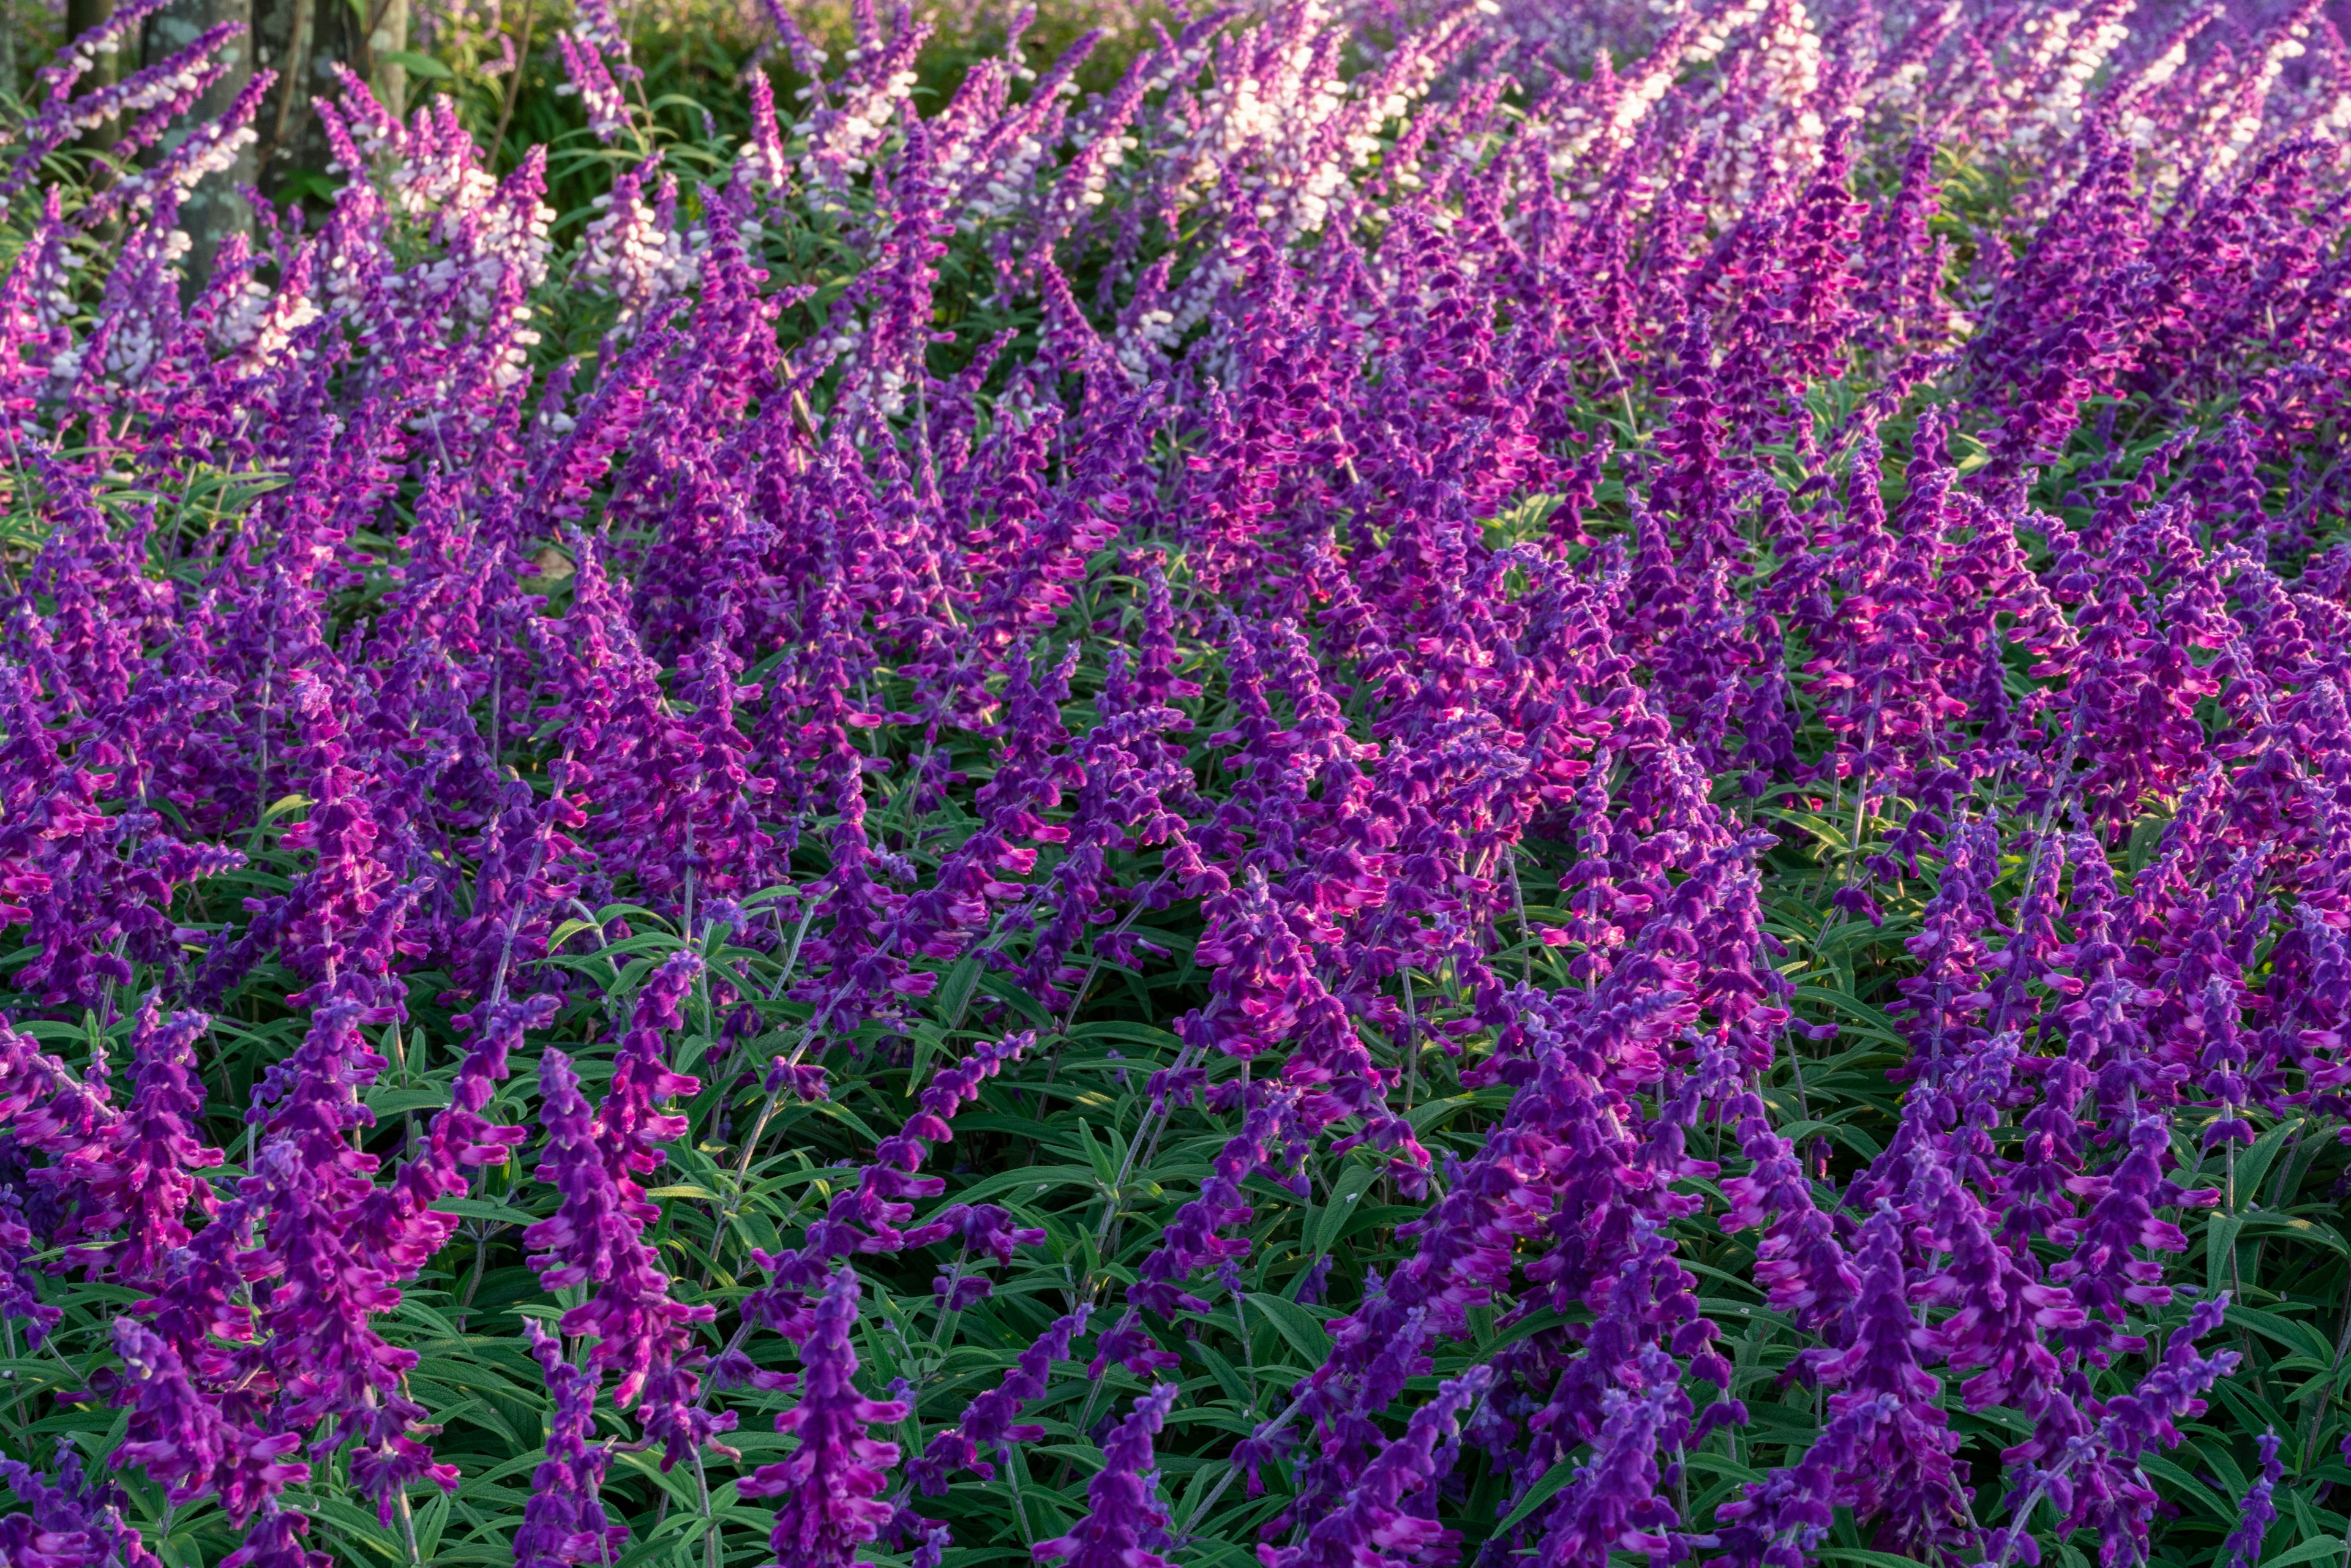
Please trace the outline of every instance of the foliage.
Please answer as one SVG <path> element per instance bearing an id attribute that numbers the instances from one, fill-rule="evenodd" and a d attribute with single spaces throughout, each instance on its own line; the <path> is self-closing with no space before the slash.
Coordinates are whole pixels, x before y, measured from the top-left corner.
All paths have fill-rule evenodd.
<path id="1" fill-rule="evenodd" d="M 1101 78 L 849 12 L 826 47 L 777 12 L 778 61 L 705 120 L 685 96 L 737 90 L 731 45 L 643 62 L 609 8 L 583 5 L 556 38 L 569 98 L 528 87 L 494 162 L 498 98 L 453 31 L 444 88 L 401 126 L 353 83 L 323 106 L 342 181 L 322 217 L 266 221 L 185 278 L 181 204 L 229 163 L 256 101 L 165 141 L 213 78 L 218 37 L 94 96 L 64 57 L 11 132 L 0 231 L 0 1560 L 14 1564 L 1152 1564 L 2340 1563 L 2351 1478 L 2351 547 L 2342 540 L 2351 76 L 2318 16 L 1913 7 L 1342 13 L 1305 1 L 1132 29 Z M 129 139 L 106 160 L 71 150 L 107 120 Z"/>

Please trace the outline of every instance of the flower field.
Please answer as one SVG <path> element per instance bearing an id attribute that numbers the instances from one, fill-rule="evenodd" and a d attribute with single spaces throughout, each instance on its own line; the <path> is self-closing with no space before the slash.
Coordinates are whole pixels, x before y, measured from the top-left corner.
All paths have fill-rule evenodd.
<path id="1" fill-rule="evenodd" d="M 395 120 L 353 76 L 321 107 L 336 193 L 197 248 L 182 218 L 279 107 L 266 71 L 199 124 L 235 29 L 93 88 L 85 70 L 159 6 L 129 0 L 0 129 L 0 1561 L 13 1568 L 601 1567 L 1367 1568 L 2351 1563 L 2351 53 L 2318 4 L 1902 0 L 1130 7 L 1066 53 L 956 40 L 856 0 L 828 50 L 783 9 L 723 105 L 649 89 L 625 20 L 599 0 L 548 23 L 570 130 L 486 137 L 458 83 Z"/>

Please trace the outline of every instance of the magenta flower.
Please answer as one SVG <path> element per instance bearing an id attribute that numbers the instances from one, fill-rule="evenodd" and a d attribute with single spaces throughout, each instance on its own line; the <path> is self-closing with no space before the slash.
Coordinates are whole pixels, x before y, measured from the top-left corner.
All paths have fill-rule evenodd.
<path id="1" fill-rule="evenodd" d="M 985 1456 L 1001 1443 L 1035 1441 L 1046 1435 L 1044 1427 L 1013 1422 L 1021 1406 L 1045 1394 L 1052 1364 L 1069 1356 L 1072 1339 L 1082 1332 L 1089 1311 L 1081 1306 L 1078 1312 L 1055 1320 L 1040 1338 L 1019 1354 L 1015 1366 L 998 1385 L 975 1398 L 956 1425 L 936 1434 L 907 1469 L 916 1486 L 928 1496 L 946 1492 L 950 1477 L 959 1469 L 975 1469 L 992 1481 L 996 1470 Z"/>
<path id="2" fill-rule="evenodd" d="M 900 1454 L 897 1445 L 871 1437 L 871 1427 L 904 1420 L 909 1407 L 902 1401 L 874 1401 L 858 1393 L 852 1381 L 860 1364 L 850 1341 L 858 1314 L 859 1283 L 853 1270 L 842 1268 L 817 1303 L 801 1352 L 804 1369 L 799 1403 L 777 1418 L 777 1430 L 798 1437 L 799 1446 L 787 1459 L 760 1467 L 739 1484 L 745 1497 L 780 1497 L 770 1542 L 778 1564 L 849 1568 L 861 1544 L 875 1540 L 893 1517 L 893 1507 L 879 1497 Z"/>
<path id="3" fill-rule="evenodd" d="M 101 1138 L 64 1156 L 58 1169 L 79 1187 L 83 1207 L 72 1221 L 75 1233 L 90 1237 L 122 1231 L 121 1239 L 81 1250 L 89 1263 L 127 1282 L 151 1283 L 160 1273 L 163 1254 L 189 1240 L 188 1210 L 209 1216 L 217 1206 L 213 1190 L 199 1173 L 223 1162 L 221 1152 L 203 1145 L 193 1129 L 204 1104 L 203 1087 L 194 1076 L 194 1046 L 211 1022 L 201 1013 L 178 1013 L 166 1019 L 152 994 L 139 1015 L 131 1043 L 134 1076 L 129 1103 Z"/>
<path id="4" fill-rule="evenodd" d="M 532 1349 L 553 1396 L 553 1415 L 545 1459 L 534 1473 L 530 1498 L 514 1547 L 517 1568 L 552 1568 L 606 1561 L 618 1555 L 627 1543 L 627 1529 L 609 1521 L 598 1493 L 611 1460 L 611 1448 L 596 1441 L 594 1410 L 600 1375 L 566 1362 L 559 1339 L 548 1333 L 535 1318 L 525 1322 Z"/>
<path id="5" fill-rule="evenodd" d="M 1314 1523 L 1300 1546 L 1259 1549 L 1263 1568 L 1352 1568 L 1366 1560 L 1401 1563 L 1443 1560 L 1458 1538 L 1458 1533 L 1405 1504 L 1408 1498 L 1444 1482 L 1457 1455 L 1460 1415 L 1483 1394 L 1491 1377 L 1485 1368 L 1477 1368 L 1440 1387 L 1434 1399 L 1416 1409 L 1403 1436 L 1386 1447 L 1365 1469 L 1338 1510 Z"/>
<path id="6" fill-rule="evenodd" d="M 100 1564 L 119 1564 L 122 1568 L 162 1568 L 162 1560 L 146 1547 L 138 1531 L 124 1522 L 120 1510 L 128 1500 L 118 1486 L 93 1482 L 83 1473 L 80 1458 L 69 1440 L 61 1440 L 57 1453 L 57 1480 L 52 1483 L 17 1459 L 0 1458 L 0 1473 L 26 1511 L 0 1519 L 0 1560 L 26 1568 L 91 1568 Z"/>
<path id="7" fill-rule="evenodd" d="M 1104 1464 L 1088 1484 L 1088 1513 L 1069 1534 L 1037 1543 L 1031 1555 L 1040 1563 L 1064 1561 L 1072 1568 L 1173 1568 L 1155 1548 L 1165 1542 L 1169 1521 L 1165 1507 L 1155 1496 L 1153 1439 L 1162 1428 L 1178 1393 L 1172 1385 L 1161 1385 L 1135 1400 L 1133 1413 L 1112 1431 L 1103 1446 Z"/>

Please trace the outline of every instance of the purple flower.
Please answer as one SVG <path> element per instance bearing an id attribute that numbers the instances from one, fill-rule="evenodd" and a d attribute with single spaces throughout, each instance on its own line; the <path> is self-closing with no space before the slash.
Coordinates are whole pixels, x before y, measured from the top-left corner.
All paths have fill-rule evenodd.
<path id="1" fill-rule="evenodd" d="M 42 1301 L 28 1258 L 34 1249 L 34 1237 L 23 1220 L 23 1200 L 13 1188 L 0 1187 L 0 1317 L 25 1322 L 29 1347 L 37 1348 L 62 1317 L 62 1309 Z"/>
<path id="2" fill-rule="evenodd" d="M 1797 1463 L 1773 1471 L 1762 1481 L 1746 1483 L 1742 1497 L 1716 1510 L 1716 1527 L 1721 1555 L 1707 1560 L 1712 1568 L 1804 1568 L 1835 1521 L 1835 1506 L 1851 1503 L 1852 1495 L 1841 1479 L 1860 1472 L 1879 1433 L 1892 1419 L 1898 1401 L 1891 1395 L 1845 1400 Z"/>
<path id="3" fill-rule="evenodd" d="M 113 1336 L 121 1359 L 131 1410 L 124 1440 L 112 1459 L 118 1465 L 137 1464 L 165 1486 L 174 1505 L 189 1501 L 222 1485 L 228 1455 L 239 1436 L 227 1428 L 216 1408 L 191 1379 L 179 1356 L 160 1338 L 128 1317 L 117 1319 Z M 307 1480 L 310 1470 L 305 1463 L 280 1460 L 264 1481 L 279 1486 Z M 298 1434 L 285 1433 L 281 1449 L 291 1449 L 298 1441 Z"/>
<path id="4" fill-rule="evenodd" d="M 594 1410 L 601 1375 L 566 1362 L 561 1343 L 534 1318 L 525 1320 L 526 1333 L 554 1401 L 546 1458 L 534 1472 L 530 1495 L 513 1548 L 517 1568 L 561 1568 L 565 1565 L 605 1562 L 618 1555 L 628 1542 L 626 1527 L 610 1522 L 598 1494 L 611 1458 L 611 1448 L 596 1440 Z"/>
<path id="5" fill-rule="evenodd" d="M 1023 1031 L 984 1045 L 953 1066 L 943 1070 L 920 1092 L 921 1109 L 895 1134 L 877 1144 L 873 1159 L 860 1170 L 854 1186 L 833 1199 L 825 1215 L 809 1228 L 807 1239 L 799 1250 L 775 1259 L 755 1249 L 753 1260 L 774 1274 L 780 1289 L 802 1291 L 830 1278 L 834 1261 L 856 1253 L 890 1252 L 956 1238 L 966 1249 L 979 1248 L 1006 1262 L 1012 1249 L 1043 1240 L 1041 1231 L 1010 1225 L 1008 1215 L 991 1206 L 950 1206 L 922 1226 L 901 1229 L 914 1213 L 907 1198 L 935 1197 L 946 1187 L 941 1178 L 915 1176 L 932 1145 L 952 1140 L 950 1120 L 962 1106 L 977 1100 L 981 1085 L 1035 1045 L 1034 1031 Z"/>
<path id="6" fill-rule="evenodd" d="M 1169 1520 L 1155 1493 L 1153 1438 L 1162 1428 L 1179 1392 L 1172 1385 L 1161 1385 L 1136 1399 L 1133 1413 L 1111 1432 L 1103 1444 L 1104 1464 L 1088 1483 L 1088 1513 L 1069 1534 L 1037 1543 L 1031 1554 L 1037 1562 L 1066 1561 L 1071 1568 L 1174 1568 L 1155 1548 L 1165 1542 Z"/>
<path id="7" fill-rule="evenodd" d="M 784 1460 L 760 1467 L 739 1484 L 742 1496 L 781 1498 L 770 1540 L 778 1563 L 791 1568 L 849 1568 L 860 1545 L 876 1539 L 894 1511 L 880 1496 L 899 1454 L 897 1445 L 871 1437 L 871 1427 L 904 1420 L 909 1409 L 904 1402 L 872 1400 L 858 1393 L 852 1381 L 860 1363 L 852 1345 L 861 1289 L 854 1270 L 844 1267 L 835 1275 L 814 1310 L 809 1334 L 802 1344 L 803 1379 L 799 1403 L 777 1418 L 777 1430 L 799 1437 L 799 1447 Z"/>
<path id="8" fill-rule="evenodd" d="M 921 1456 L 907 1465 L 909 1475 L 925 1496 L 944 1493 L 954 1472 L 965 1468 L 977 1469 L 986 1479 L 994 1479 L 994 1467 L 982 1456 L 1000 1444 L 1035 1441 L 1045 1436 L 1043 1427 L 1013 1424 L 1021 1406 L 1046 1393 L 1052 1365 L 1069 1356 L 1072 1339 L 1082 1332 L 1090 1311 L 1081 1305 L 1078 1312 L 1055 1320 L 1037 1340 L 1019 1353 L 1015 1365 L 995 1387 L 975 1397 L 956 1425 L 933 1436 Z"/>
<path id="9" fill-rule="evenodd" d="M 670 1295 L 670 1281 L 642 1233 L 651 1209 L 633 1181 L 617 1171 L 622 1145 L 601 1136 L 609 1118 L 592 1116 L 568 1058 L 550 1049 L 540 1059 L 541 1120 L 549 1133 L 537 1178 L 558 1188 L 562 1197 L 555 1214 L 527 1228 L 523 1238 L 542 1281 L 550 1290 L 590 1284 L 589 1298 L 564 1314 L 561 1332 L 590 1339 L 590 1365 L 618 1372 L 614 1402 L 624 1410 L 644 1392 L 647 1431 L 664 1437 L 665 1465 L 673 1463 L 723 1427 L 700 1407 L 693 1368 L 703 1354 L 694 1343 L 693 1324 L 712 1321 L 712 1306 L 681 1304 Z M 617 1095 L 604 1102 L 610 1113 Z"/>
<path id="10" fill-rule="evenodd" d="M 1476 1367 L 1440 1386 L 1433 1399 L 1415 1410 L 1402 1437 L 1386 1446 L 1364 1469 L 1338 1509 L 1313 1523 L 1301 1545 L 1285 1547 L 1259 1546 L 1258 1556 L 1264 1568 L 1353 1568 L 1367 1561 L 1403 1563 L 1443 1559 L 1460 1533 L 1405 1505 L 1408 1497 L 1442 1484 L 1455 1459 L 1460 1416 L 1483 1394 L 1492 1375 L 1487 1368 Z"/>
<path id="11" fill-rule="evenodd" d="M 1657 1460 L 1661 1448 L 1677 1453 L 1688 1426 L 1689 1401 L 1679 1386 L 1679 1371 L 1666 1353 L 1652 1347 L 1643 1354 L 1638 1368 L 1604 1396 L 1591 1459 L 1581 1467 L 1552 1512 L 1541 1543 L 1539 1561 L 1548 1568 L 1605 1564 L 1612 1551 L 1646 1551 L 1654 1563 L 1670 1551 L 1667 1532 L 1677 1521 L 1674 1509 L 1657 1492 L 1665 1475 Z"/>
<path id="12" fill-rule="evenodd" d="M 1840 1473 L 1857 1514 L 1883 1516 L 1891 1538 L 1911 1547 L 1937 1542 L 1956 1546 L 1971 1539 L 1969 1489 L 1960 1484 L 1954 1457 L 1961 1442 L 1935 1402 L 1940 1385 L 1921 1364 L 1920 1352 L 1932 1348 L 1934 1336 L 1915 1317 L 1902 1259 L 1901 1223 L 1890 1206 L 1881 1207 L 1865 1226 L 1857 1267 L 1863 1288 L 1854 1305 L 1849 1343 L 1841 1353 L 1818 1364 L 1820 1380 L 1842 1390 L 1829 1400 L 1832 1414 L 1863 1404 L 1879 1411 L 1857 1460 Z"/>
<path id="13" fill-rule="evenodd" d="M 150 1283 L 159 1274 L 163 1254 L 189 1240 L 188 1210 L 209 1216 L 216 1207 L 215 1195 L 198 1173 L 223 1162 L 220 1151 L 204 1145 L 194 1132 L 204 1103 L 203 1087 L 194 1075 L 194 1045 L 211 1023 L 202 1013 L 181 1013 L 165 1019 L 152 994 L 138 1017 L 131 1041 L 134 1077 L 130 1103 L 100 1139 L 74 1151 L 60 1161 L 57 1173 L 78 1187 L 80 1209 L 72 1221 L 75 1234 L 95 1236 L 122 1231 L 121 1240 L 83 1249 L 84 1259 L 128 1283 Z"/>
<path id="14" fill-rule="evenodd" d="M 1921 1208 L 1940 1249 L 1950 1255 L 1949 1268 L 1915 1292 L 1929 1302 L 1953 1305 L 1957 1309 L 1932 1330 L 1932 1344 L 1955 1370 L 1984 1369 L 1961 1385 L 1961 1399 L 1970 1410 L 1999 1403 L 2037 1413 L 2060 1372 L 2057 1356 L 2043 1339 L 2043 1331 L 2076 1330 L 2085 1321 L 2069 1291 L 2034 1281 L 1991 1233 L 1991 1217 L 1972 1194 L 1938 1163 L 1926 1172 Z"/>
<path id="15" fill-rule="evenodd" d="M 2279 1517 L 2273 1497 L 2275 1489 L 2283 1475 L 2280 1456 L 2281 1441 L 2273 1432 L 2265 1432 L 2255 1440 L 2259 1453 L 2260 1473 L 2240 1505 L 2240 1523 L 2223 1543 L 2229 1568 L 2254 1568 L 2261 1559 L 2261 1547 L 2268 1527 Z"/>
<path id="16" fill-rule="evenodd" d="M 495 1125 L 481 1114 L 496 1093 L 496 1085 L 508 1077 L 508 1056 L 528 1030 L 545 1027 L 554 1017 L 559 1002 L 551 995 L 538 995 L 518 1002 L 495 1001 L 459 1020 L 480 1030 L 453 1081 L 451 1105 L 434 1120 L 431 1134 L 432 1157 L 445 1192 L 464 1191 L 470 1167 L 504 1165 L 527 1136 L 526 1129 Z"/>
<path id="17" fill-rule="evenodd" d="M 2086 1311 L 2098 1311 L 2120 1323 L 2129 1305 L 2159 1306 L 2172 1299 L 2172 1288 L 2162 1283 L 2161 1263 L 2135 1255 L 2136 1247 L 2156 1251 L 2184 1251 L 2188 1241 L 2177 1224 L 2160 1218 L 2156 1210 L 2167 1207 L 2209 1207 L 2219 1200 L 2219 1192 L 2188 1190 L 2163 1176 L 2164 1157 L 2170 1149 L 2165 1119 L 2147 1113 L 2130 1126 L 2127 1154 L 2107 1176 L 2075 1177 L 2069 1186 L 2093 1201 L 2087 1216 L 2060 1223 L 2052 1234 L 2074 1251 L 2052 1270 L 2053 1281 L 2069 1284 L 2074 1300 Z"/>
<path id="18" fill-rule="evenodd" d="M 1726 1232 L 1768 1225 L 1758 1252 L 1755 1281 L 1768 1291 L 1771 1306 L 1811 1325 L 1836 1322 L 1859 1291 L 1859 1281 L 1827 1216 L 1819 1210 L 1801 1158 L 1792 1145 L 1772 1128 L 1759 1097 L 1746 1092 L 1726 1106 L 1725 1116 L 1736 1116 L 1741 1151 L 1751 1163 L 1750 1174 L 1725 1179 L 1721 1187 L 1730 1206 L 1719 1222 Z"/>
<path id="19" fill-rule="evenodd" d="M 2182 1439 L 2177 1422 L 2204 1413 L 2203 1394 L 2235 1369 L 2241 1356 L 2232 1349 L 2199 1355 L 2193 1342 L 2219 1327 L 2228 1304 L 2225 1293 L 2195 1304 L 2188 1322 L 2168 1335 L 2158 1364 L 2131 1392 L 2087 1409 L 2095 1425 L 2081 1420 L 2071 1398 L 2053 1399 L 2032 1442 L 2009 1451 L 2005 1457 L 2018 1464 L 2011 1524 L 1988 1538 L 1987 1550 L 1996 1562 L 2021 1555 L 2032 1562 L 2039 1550 L 2027 1531 L 2038 1502 L 2045 1497 L 2057 1513 L 2059 1539 L 2086 1525 L 2101 1531 L 2101 1568 L 2145 1558 L 2149 1524 L 2159 1500 L 2137 1463 L 2150 1448 L 2173 1447 Z M 2053 1445 L 2054 1415 L 2075 1415 L 2061 1445 Z"/>
<path id="20" fill-rule="evenodd" d="M 79 1458 L 69 1439 L 60 1439 L 57 1456 L 57 1479 L 52 1484 L 19 1460 L 0 1458 L 0 1479 L 5 1479 L 27 1511 L 0 1519 L 0 1560 L 23 1568 L 97 1568 L 103 1563 L 125 1568 L 162 1568 L 161 1560 L 146 1547 L 139 1532 L 122 1521 L 121 1507 L 128 1500 L 117 1486 L 91 1482 L 83 1473 Z"/>
<path id="21" fill-rule="evenodd" d="M 223 1568 L 331 1568 L 332 1559 L 328 1553 L 309 1551 L 302 1544 L 311 1522 L 303 1513 L 271 1507 L 248 1527 L 243 1543 L 223 1562 Z"/>

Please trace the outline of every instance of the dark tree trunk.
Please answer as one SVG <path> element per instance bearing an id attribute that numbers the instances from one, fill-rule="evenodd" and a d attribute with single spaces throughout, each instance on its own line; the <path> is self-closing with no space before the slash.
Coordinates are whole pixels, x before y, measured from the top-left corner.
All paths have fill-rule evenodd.
<path id="1" fill-rule="evenodd" d="M 257 65 L 277 78 L 255 119 L 256 140 L 231 170 L 204 181 L 183 204 L 181 222 L 193 242 L 187 274 L 192 286 L 200 284 L 231 235 L 253 233 L 253 216 L 240 191 L 253 185 L 274 202 L 316 199 L 328 188 L 322 174 L 331 157 L 312 107 L 313 99 L 337 93 L 336 63 L 348 64 L 396 115 L 405 110 L 407 74 L 389 55 L 406 48 L 412 0 L 174 0 L 147 23 L 142 52 L 146 63 L 161 59 L 222 21 L 244 20 L 249 31 L 235 43 L 234 67 L 194 110 L 200 120 L 225 112 Z M 116 0 L 68 0 L 98 18 L 110 13 Z"/>
<path id="2" fill-rule="evenodd" d="M 201 287 L 215 258 L 232 235 L 253 233 L 253 214 L 240 188 L 255 183 L 254 150 L 249 145 L 230 168 L 206 178 L 183 200 L 179 224 L 192 240 L 185 275 L 189 289 Z M 174 0 L 147 20 L 142 50 L 146 63 L 156 63 L 193 43 L 204 31 L 225 21 L 251 21 L 248 0 Z M 189 123 L 200 123 L 223 114 L 250 80 L 255 51 L 250 32 L 225 46 L 230 68 L 194 106 Z M 167 135 L 167 146 L 186 133 L 184 124 Z"/>
<path id="3" fill-rule="evenodd" d="M 333 70 L 339 61 L 356 72 L 396 114 L 404 108 L 405 74 L 396 64 L 377 59 L 384 51 L 404 49 L 408 34 L 409 0 L 253 0 L 255 37 L 261 64 L 277 72 L 279 78 L 259 117 L 256 158 L 262 189 L 277 200 L 320 196 L 325 188 L 315 182 L 331 158 L 312 110 L 313 99 L 333 96 L 340 89 Z"/>
<path id="4" fill-rule="evenodd" d="M 67 0 L 64 36 L 68 41 L 97 27 L 112 18 L 116 0 Z M 110 86 L 118 79 L 120 53 L 99 55 L 76 87 L 77 93 L 89 93 Z M 115 130 L 110 124 L 96 128 L 86 135 L 81 144 L 94 151 L 111 145 Z M 5 0 L 12 7 L 23 0 Z"/>

